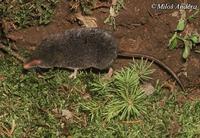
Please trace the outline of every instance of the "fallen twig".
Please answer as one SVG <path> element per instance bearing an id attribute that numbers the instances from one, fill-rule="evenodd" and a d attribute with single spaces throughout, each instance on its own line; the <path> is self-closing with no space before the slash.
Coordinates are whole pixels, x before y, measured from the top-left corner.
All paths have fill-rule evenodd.
<path id="1" fill-rule="evenodd" d="M 6 52 L 10 55 L 14 57 L 18 60 L 23 63 L 25 62 L 25 59 L 19 55 L 19 54 L 15 52 L 9 47 L 5 46 L 2 44 L 0 44 L 0 49 L 1 49 Z"/>

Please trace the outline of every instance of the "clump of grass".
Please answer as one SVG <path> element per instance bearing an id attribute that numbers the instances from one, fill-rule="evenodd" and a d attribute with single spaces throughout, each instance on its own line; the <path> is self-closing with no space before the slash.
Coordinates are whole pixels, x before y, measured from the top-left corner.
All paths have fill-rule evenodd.
<path id="1" fill-rule="evenodd" d="M 0 17 L 5 20 L 8 21 L 12 21 L 16 26 L 21 27 L 25 27 L 35 25 L 47 24 L 49 23 L 54 12 L 54 10 L 55 6 L 58 1 L 56 0 L 45 0 L 37 1 L 39 0 L 34 0 L 32 1 L 2 1 L 0 4 Z"/>
<path id="2" fill-rule="evenodd" d="M 6 128 L 11 131 L 12 125 L 13 120 L 16 125 L 12 134 L 12 136 L 19 137 L 59 137 L 62 129 L 61 124 L 54 113 L 52 111 L 55 109 L 67 109 L 75 103 L 80 100 L 79 92 L 75 89 L 73 87 L 81 88 L 82 86 L 80 80 L 73 80 L 67 79 L 69 74 L 66 71 L 52 70 L 49 71 L 40 76 L 35 71 L 31 71 L 26 74 L 22 74 L 22 67 L 16 63 L 12 58 L 4 57 L 6 58 L 0 60 L 0 79 L 1 77 L 0 86 L 0 135 L 1 136 L 9 137 Z M 60 88 L 64 85 L 69 88 L 67 92 L 63 90 L 61 92 Z M 66 100 L 70 98 L 72 100 Z"/>
<path id="3" fill-rule="evenodd" d="M 107 81 L 97 80 L 89 84 L 89 89 L 94 97 L 95 101 L 93 100 L 85 102 L 80 104 L 82 109 L 89 112 L 90 116 L 93 121 L 96 116 L 101 116 L 106 119 L 104 120 L 110 121 L 113 119 L 117 118 L 119 120 L 129 120 L 139 118 L 146 113 L 146 105 L 145 107 L 146 96 L 142 90 L 140 88 L 141 80 L 147 79 L 150 78 L 146 76 L 149 76 L 152 72 L 152 70 L 148 67 L 151 67 L 147 63 L 142 60 L 141 63 L 136 63 L 130 67 L 121 70 L 121 71 L 116 73 L 111 81 Z M 97 102 L 100 100 L 99 97 L 104 98 L 104 102 Z M 143 69 L 141 70 L 139 72 L 139 69 Z"/>
<path id="4" fill-rule="evenodd" d="M 108 120 L 109 120 L 117 116 L 118 116 L 120 120 L 130 120 L 131 118 L 135 118 L 134 119 L 142 115 L 143 114 L 145 114 L 145 104 L 146 96 L 139 86 L 140 84 L 140 79 L 138 74 L 131 69 L 133 68 L 126 68 L 116 74 L 115 74 L 112 86 L 110 87 L 110 91 L 112 94 L 112 100 L 109 101 L 105 107 L 105 113 L 104 113 L 107 119 Z"/>
<path id="5" fill-rule="evenodd" d="M 180 116 L 179 120 L 178 120 L 180 124 L 182 127 L 180 133 L 181 136 L 184 137 L 199 137 L 200 135 L 200 117 L 199 119 L 200 113 L 200 101 L 194 101 L 192 102 L 186 102 L 183 107 L 181 111 L 182 114 Z"/>
<path id="6" fill-rule="evenodd" d="M 65 70 L 61 70 L 53 69 L 38 75 L 33 69 L 26 73 L 22 73 L 22 66 L 11 57 L 6 56 L 0 59 L 0 137 L 87 137 L 156 137 L 199 137 L 199 136 L 200 100 L 192 101 L 179 102 L 180 97 L 186 95 L 179 92 L 165 92 L 158 83 L 153 94 L 147 96 L 141 91 L 139 87 L 142 81 L 142 76 L 146 74 L 144 78 L 148 78 L 150 74 L 146 72 L 142 75 L 140 71 L 135 71 L 140 62 L 115 73 L 111 80 L 102 79 L 101 75 L 96 75 L 92 73 L 81 72 L 76 79 L 68 79 L 69 73 Z M 85 93 L 89 94 L 89 98 L 84 97 Z M 150 68 L 146 71 L 150 72 Z M 70 113 L 70 115 L 65 114 Z"/>
<path id="7" fill-rule="evenodd" d="M 140 79 L 140 81 L 145 81 L 151 79 L 150 75 L 155 71 L 152 69 L 151 70 L 151 66 L 153 62 L 152 61 L 149 65 L 148 60 L 143 60 L 143 57 L 142 60 L 140 62 L 136 62 L 134 58 L 134 66 L 132 66 L 131 70 L 132 70 L 137 73 Z"/>

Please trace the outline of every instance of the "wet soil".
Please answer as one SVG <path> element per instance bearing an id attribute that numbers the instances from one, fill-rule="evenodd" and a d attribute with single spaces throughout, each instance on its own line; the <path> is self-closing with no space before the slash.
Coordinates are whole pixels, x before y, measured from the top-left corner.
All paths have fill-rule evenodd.
<path id="1" fill-rule="evenodd" d="M 119 45 L 119 49 L 125 51 L 129 51 L 137 53 L 142 53 L 152 55 L 165 63 L 173 70 L 177 73 L 182 81 L 186 88 L 193 93 L 199 93 L 200 85 L 200 55 L 192 51 L 190 56 L 186 63 L 182 58 L 182 49 L 181 47 L 175 50 L 170 50 L 168 47 L 168 42 L 173 34 L 176 27 L 177 23 L 180 18 L 179 10 L 175 9 L 169 10 L 156 10 L 152 8 L 152 4 L 157 3 L 167 3 L 174 2 L 174 0 L 159 0 L 159 2 L 154 0 L 126 0 L 125 9 L 121 11 L 116 20 L 117 29 L 114 32 L 111 27 L 103 23 L 103 22 L 108 15 L 109 9 L 107 8 L 101 8 L 93 11 L 93 16 L 97 19 L 97 23 L 99 27 L 107 30 L 113 31 L 113 35 L 118 41 Z M 77 28 L 81 26 L 76 23 L 71 24 L 69 21 L 72 16 L 69 10 L 69 2 L 61 0 L 56 9 L 55 14 L 52 21 L 49 25 L 36 27 L 30 27 L 26 29 L 17 30 L 9 33 L 8 36 L 15 40 L 16 46 L 21 48 L 25 48 L 31 51 L 32 50 L 39 45 L 42 40 L 52 34 L 59 33 L 71 28 Z M 152 77 L 156 79 L 159 79 L 163 82 L 170 79 L 170 75 L 155 65 L 156 70 Z M 114 68 L 119 69 L 122 67 L 127 65 L 130 61 L 119 59 L 113 64 Z M 192 28 L 197 30 L 200 35 L 200 22 L 199 18 L 192 21 Z M 200 1 L 188 1 L 188 3 L 195 4 L 200 6 Z M 179 3 L 184 2 L 180 0 L 175 2 Z M 180 73 L 183 68 L 185 73 Z M 187 10 L 189 15 L 191 11 Z"/>

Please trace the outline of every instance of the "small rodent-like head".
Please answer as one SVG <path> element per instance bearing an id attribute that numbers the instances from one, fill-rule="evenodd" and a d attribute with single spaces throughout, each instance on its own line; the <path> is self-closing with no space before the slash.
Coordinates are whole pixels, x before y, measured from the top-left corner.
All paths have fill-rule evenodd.
<path id="1" fill-rule="evenodd" d="M 36 50 L 32 52 L 32 53 L 28 59 L 29 60 L 26 60 L 23 66 L 24 69 L 28 69 L 40 67 L 38 68 L 49 68 L 49 65 L 46 63 L 51 63 L 52 60 L 51 60 L 53 57 L 53 55 L 49 53 L 53 53 L 47 50 L 51 49 L 50 48 L 43 46 L 44 47 L 39 46 L 41 47 L 36 48 Z"/>

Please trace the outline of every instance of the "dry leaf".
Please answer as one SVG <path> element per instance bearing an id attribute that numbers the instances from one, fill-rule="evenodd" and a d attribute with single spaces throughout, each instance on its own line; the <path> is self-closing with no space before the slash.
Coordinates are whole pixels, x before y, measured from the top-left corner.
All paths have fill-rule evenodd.
<path id="1" fill-rule="evenodd" d="M 84 16 L 80 13 L 76 13 L 78 14 L 75 14 L 76 18 L 81 21 L 84 25 L 84 26 L 89 27 L 97 27 L 96 18 L 89 16 Z"/>
<path id="2" fill-rule="evenodd" d="M 117 0 L 112 0 L 112 5 L 116 5 L 117 4 Z"/>
<path id="3" fill-rule="evenodd" d="M 150 95 L 153 94 L 154 90 L 155 92 L 155 89 L 152 85 L 151 83 L 146 83 L 144 84 L 141 85 L 142 92 L 143 90 L 146 95 Z"/>
<path id="4" fill-rule="evenodd" d="M 115 17 L 118 15 L 116 14 L 115 11 L 113 7 L 110 7 L 110 16 Z"/>
<path id="5" fill-rule="evenodd" d="M 68 120 L 72 118 L 73 118 L 73 113 L 71 111 L 67 110 L 62 110 L 62 116 L 64 117 Z"/>

